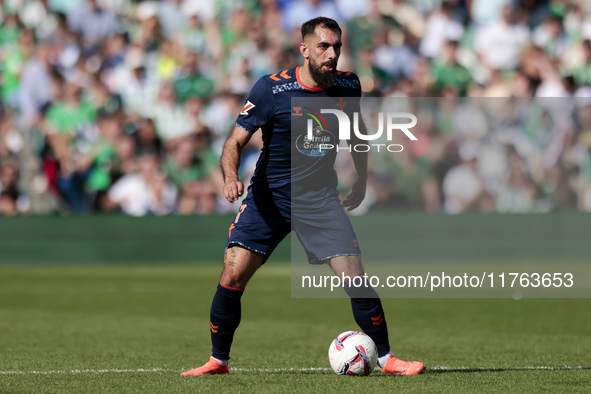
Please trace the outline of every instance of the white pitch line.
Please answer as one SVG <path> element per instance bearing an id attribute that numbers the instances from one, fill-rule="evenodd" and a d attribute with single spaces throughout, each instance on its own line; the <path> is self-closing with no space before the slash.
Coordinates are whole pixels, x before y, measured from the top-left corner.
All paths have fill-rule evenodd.
<path id="1" fill-rule="evenodd" d="M 591 369 L 591 366 L 567 366 L 559 367 L 541 366 L 535 367 L 531 366 L 517 367 L 475 367 L 461 366 L 457 367 L 437 366 L 427 367 L 427 371 L 444 371 L 448 370 L 453 371 L 467 370 L 478 371 L 505 371 L 528 370 L 576 370 Z M 97 369 L 75 370 L 39 371 L 0 371 L 1 375 L 15 375 L 34 374 L 45 375 L 49 374 L 104 373 L 157 372 L 172 372 L 174 370 L 157 368 L 151 369 Z M 242 372 L 289 372 L 293 371 L 297 372 L 314 371 L 331 371 L 331 368 L 258 368 L 253 369 L 241 368 L 230 368 L 231 371 Z"/>
<path id="2" fill-rule="evenodd" d="M 432 370 L 438 371 L 451 370 L 466 370 L 499 371 L 529 370 L 574 370 L 591 369 L 591 366 L 573 366 L 554 367 L 544 366 L 534 367 L 530 366 L 518 367 L 468 367 L 464 366 L 456 367 L 434 366 L 436 367 L 427 367 L 427 371 Z"/>
<path id="3" fill-rule="evenodd" d="M 112 369 L 96 370 L 92 369 L 82 370 L 73 370 L 51 371 L 0 371 L 0 374 L 44 374 L 54 374 L 77 373 L 116 373 L 139 372 L 152 372 L 167 371 L 169 370 L 158 368 L 151 369 Z"/>
<path id="4" fill-rule="evenodd" d="M 427 371 L 444 371 L 448 370 L 453 371 L 459 370 L 488 371 L 501 371 L 524 370 L 576 370 L 591 369 L 591 366 L 587 367 L 583 366 L 577 366 L 551 367 L 547 366 L 533 367 L 528 366 L 522 367 L 471 367 L 463 366 L 457 367 L 436 366 L 432 367 L 427 367 Z M 272 372 L 295 371 L 332 371 L 332 368 L 284 368 L 262 369 L 229 368 L 231 371 L 246 372 Z"/>
<path id="5" fill-rule="evenodd" d="M 283 368 L 261 369 L 254 369 L 234 368 L 230 368 L 231 371 L 246 372 L 272 372 L 295 371 L 301 372 L 306 371 L 329 371 L 333 369 L 329 368 Z"/>

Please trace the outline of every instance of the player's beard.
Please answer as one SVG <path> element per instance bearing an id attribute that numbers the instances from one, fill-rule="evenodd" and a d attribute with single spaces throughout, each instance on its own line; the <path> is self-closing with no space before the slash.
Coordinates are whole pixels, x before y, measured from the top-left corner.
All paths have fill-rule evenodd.
<path id="1" fill-rule="evenodd" d="M 332 60 L 324 62 L 320 64 L 316 63 L 314 59 L 311 56 L 309 59 L 309 68 L 311 77 L 315 81 L 318 86 L 323 88 L 332 86 L 335 82 L 337 70 L 336 69 L 336 61 Z M 329 64 L 333 66 L 333 71 L 324 71 L 323 66 Z"/>

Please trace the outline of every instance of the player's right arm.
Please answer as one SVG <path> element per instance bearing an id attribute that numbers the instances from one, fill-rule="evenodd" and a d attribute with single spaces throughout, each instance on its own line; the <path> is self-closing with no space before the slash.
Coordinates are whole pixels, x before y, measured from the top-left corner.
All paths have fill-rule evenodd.
<path id="1" fill-rule="evenodd" d="M 251 91 L 244 107 L 236 120 L 236 124 L 230 136 L 224 146 L 221 161 L 221 166 L 224 179 L 224 185 L 223 192 L 226 199 L 232 203 L 238 199 L 244 193 L 244 184 L 239 180 L 238 171 L 240 164 L 241 153 L 253 134 L 267 123 L 273 115 L 275 108 L 274 96 L 267 77 L 262 77 L 256 82 Z"/>
<path id="2" fill-rule="evenodd" d="M 223 192 L 226 199 L 231 203 L 237 200 L 244 192 L 244 184 L 239 180 L 238 173 L 241 157 L 241 152 L 253 135 L 239 126 L 235 126 L 231 134 L 224 145 L 221 161 L 221 165 L 224 182 Z"/>

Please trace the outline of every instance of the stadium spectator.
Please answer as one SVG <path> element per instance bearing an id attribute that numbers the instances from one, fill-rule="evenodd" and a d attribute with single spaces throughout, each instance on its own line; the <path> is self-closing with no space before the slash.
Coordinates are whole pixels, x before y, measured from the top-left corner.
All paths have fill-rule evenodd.
<path id="1" fill-rule="evenodd" d="M 92 51 L 104 40 L 110 37 L 118 31 L 119 27 L 116 15 L 109 11 L 101 8 L 98 0 L 86 0 L 80 7 L 68 14 L 68 25 L 71 30 L 79 34 L 82 39 L 83 47 L 88 51 Z"/>
<path id="2" fill-rule="evenodd" d="M 28 60 L 24 67 L 20 80 L 19 107 L 25 123 L 29 127 L 37 124 L 41 119 L 44 110 L 54 97 L 56 90 L 52 74 L 53 70 L 50 62 L 51 50 L 48 43 L 43 42 L 37 47 L 36 56 Z"/>
<path id="3" fill-rule="evenodd" d="M 374 60 L 375 66 L 388 73 L 392 81 L 397 81 L 401 78 L 411 79 L 414 75 L 416 63 L 418 59 L 418 55 L 415 50 L 416 44 L 416 37 L 409 33 L 404 34 L 403 44 L 399 46 L 393 46 L 388 43 L 387 36 L 387 31 L 382 30 L 376 33 L 375 38 Z"/>
<path id="4" fill-rule="evenodd" d="M 160 82 L 156 75 L 155 71 L 148 67 L 146 57 L 144 51 L 138 46 L 134 45 L 127 49 L 124 62 L 112 70 L 106 71 L 104 81 L 110 91 L 120 95 L 126 110 L 131 117 L 154 116 L 150 111 L 158 93 Z"/>
<path id="5" fill-rule="evenodd" d="M 336 6 L 340 13 L 343 19 L 347 21 L 356 17 L 364 15 L 368 13 L 369 7 L 368 3 L 364 1 L 353 2 L 346 0 L 335 0 Z"/>
<path id="6" fill-rule="evenodd" d="M 484 184 L 480 176 L 477 172 L 478 145 L 470 142 L 464 142 L 459 149 L 459 155 L 462 162 L 453 168 L 447 173 L 443 182 L 442 190 L 445 198 L 444 203 L 445 211 L 450 214 L 457 214 L 472 210 L 477 210 L 481 212 L 491 212 L 494 208 L 494 204 L 484 188 Z"/>
<path id="7" fill-rule="evenodd" d="M 179 73 L 174 79 L 173 83 L 177 101 L 182 103 L 191 97 L 197 97 L 204 98 L 211 97 L 213 93 L 213 83 L 210 79 L 205 77 L 199 70 L 198 57 L 196 53 L 188 50 L 185 55 L 183 65 Z"/>
<path id="8" fill-rule="evenodd" d="M 20 77 L 26 62 L 34 53 L 34 42 L 35 38 L 32 30 L 23 30 L 18 40 L 18 45 L 7 46 L 3 53 L 1 81 L 1 94 L 2 100 L 8 108 L 18 108 L 18 97 L 20 86 Z"/>
<path id="9" fill-rule="evenodd" d="M 0 164 L 0 214 L 4 216 L 13 216 L 22 213 L 27 213 L 29 206 L 29 200 L 25 195 L 21 193 L 17 184 L 19 176 L 19 168 L 16 161 L 9 159 L 5 159 Z"/>
<path id="10" fill-rule="evenodd" d="M 19 18 L 25 26 L 30 29 L 34 29 L 38 38 L 43 39 L 50 33 L 48 32 L 55 28 L 57 13 L 53 13 L 49 6 L 49 0 L 35 0 L 24 3 L 19 11 Z"/>
<path id="11" fill-rule="evenodd" d="M 335 3 L 331 0 L 305 0 L 301 1 L 293 1 L 289 3 L 283 13 L 283 24 L 284 28 L 288 33 L 295 29 L 299 29 L 304 22 L 319 15 L 329 16 L 339 22 L 343 20 Z"/>
<path id="12" fill-rule="evenodd" d="M 119 179 L 109 190 L 106 197 L 103 201 L 103 206 L 105 210 L 114 210 L 120 207 L 123 212 L 133 216 L 142 216 L 149 214 L 162 215 L 172 213 L 175 208 L 177 196 L 177 190 L 168 180 L 164 174 L 158 169 L 159 163 L 158 159 L 155 155 L 145 154 L 139 160 L 139 172 L 126 175 Z"/>
<path id="13" fill-rule="evenodd" d="M 120 139 L 122 136 L 122 128 L 116 116 L 104 114 L 98 122 L 98 127 L 100 134 L 95 140 L 91 142 L 81 158 L 79 166 L 82 169 L 88 169 L 88 179 L 86 180 L 85 193 L 89 194 L 94 207 L 98 208 L 100 200 L 114 181 L 120 174 L 116 173 L 117 169 L 117 154 L 121 152 L 125 155 L 133 147 L 125 146 L 125 142 Z M 122 142 L 123 146 L 119 146 Z"/>
<path id="14" fill-rule="evenodd" d="M 458 43 L 454 41 L 447 41 L 444 45 L 440 58 L 434 61 L 431 70 L 433 81 L 433 87 L 436 92 L 444 89 L 454 89 L 456 96 L 465 96 L 468 88 L 472 81 L 472 76 L 466 67 L 458 63 L 457 54 Z"/>
<path id="15" fill-rule="evenodd" d="M 157 135 L 154 123 L 151 118 L 138 120 L 137 125 L 131 125 L 137 128 L 133 134 L 135 142 L 135 147 L 136 155 L 140 156 L 144 154 L 154 154 L 160 157 L 163 153 L 163 145 L 161 140 Z"/>
<path id="16" fill-rule="evenodd" d="M 181 47 L 186 48 L 186 50 L 195 52 L 207 57 L 213 56 L 214 51 L 211 47 L 218 47 L 217 43 L 216 29 L 211 26 L 208 29 L 203 23 L 203 17 L 201 13 L 203 9 L 198 3 L 189 1 L 184 3 L 183 8 L 183 15 L 186 21 L 178 31 L 176 35 L 176 39 Z"/>
<path id="17" fill-rule="evenodd" d="M 111 165 L 110 171 L 111 183 L 113 183 L 123 176 L 137 172 L 139 169 L 138 160 L 136 154 L 136 143 L 134 138 L 127 134 L 121 134 L 117 139 L 115 143 L 116 154 Z"/>
<path id="18" fill-rule="evenodd" d="M 158 4 L 153 1 L 146 1 L 139 4 L 136 10 L 136 17 L 139 22 L 139 24 L 132 37 L 132 41 L 141 48 L 148 53 L 157 51 L 161 42 L 165 39 L 158 17 Z"/>
<path id="19" fill-rule="evenodd" d="M 63 90 L 63 99 L 52 104 L 48 110 L 43 128 L 47 138 L 48 145 L 52 150 L 59 164 L 59 172 L 56 183 L 59 191 L 74 210 L 78 212 L 86 212 L 89 208 L 84 193 L 84 187 L 89 175 L 88 164 L 80 160 L 72 146 L 77 145 L 81 147 L 89 143 L 89 137 L 93 132 L 93 123 L 96 117 L 96 111 L 87 100 L 81 97 L 80 87 L 72 83 L 65 83 Z"/>
<path id="20" fill-rule="evenodd" d="M 104 57 L 102 60 L 101 69 L 106 70 L 114 68 L 118 66 L 124 62 L 125 58 L 126 47 L 125 43 L 125 39 L 124 35 L 120 34 L 115 34 L 108 39 L 105 43 L 104 50 Z"/>
<path id="21" fill-rule="evenodd" d="M 550 59 L 557 64 L 564 58 L 569 48 L 569 40 L 564 31 L 561 18 L 557 16 L 551 16 L 542 24 L 537 27 L 533 32 L 532 39 L 533 43 L 544 49 L 545 52 Z"/>
<path id="22" fill-rule="evenodd" d="M 163 33 L 167 38 L 171 38 L 184 28 L 184 15 L 182 7 L 183 0 L 171 0 L 167 1 L 162 1 L 158 3 L 158 18 L 161 25 Z"/>
<path id="23" fill-rule="evenodd" d="M 484 66 L 492 70 L 511 70 L 516 68 L 519 63 L 521 52 L 529 42 L 530 38 L 530 32 L 526 25 L 517 21 L 516 12 L 512 6 L 508 5 L 503 8 L 502 14 L 502 18 L 484 27 L 477 33 L 474 44 L 475 51 L 479 55 Z"/>
<path id="24" fill-rule="evenodd" d="M 416 37 L 421 37 L 424 35 L 426 27 L 426 21 L 424 15 L 417 9 L 416 5 L 405 0 L 379 0 L 378 5 L 381 12 L 383 14 L 391 17 L 403 26 L 404 30 Z"/>
<path id="25" fill-rule="evenodd" d="M 528 213 L 535 212 L 537 208 L 536 204 L 538 197 L 538 191 L 535 184 L 528 178 L 522 167 L 522 160 L 514 149 L 510 149 L 508 160 L 509 164 L 509 176 L 497 192 L 496 199 L 496 210 L 501 213 Z"/>
<path id="26" fill-rule="evenodd" d="M 191 214 L 195 213 L 206 214 L 212 214 L 216 207 L 216 196 L 215 185 L 211 180 L 211 174 L 217 170 L 218 157 L 212 150 L 207 148 L 207 134 L 203 132 L 193 136 L 184 137 L 172 147 L 172 153 L 164 163 L 164 170 L 180 192 L 179 213 L 184 214 Z"/>
<path id="27" fill-rule="evenodd" d="M 577 84 L 591 86 L 591 40 L 587 39 L 582 43 L 583 55 L 583 60 L 581 65 L 573 71 L 573 75 Z"/>
<path id="28" fill-rule="evenodd" d="M 178 49 L 175 42 L 166 39 L 161 42 L 160 45 L 158 57 L 155 66 L 158 78 L 163 81 L 168 81 L 177 73 L 180 66 L 180 57 Z"/>
<path id="29" fill-rule="evenodd" d="M 379 32 L 383 36 L 385 35 L 387 44 L 391 46 L 399 46 L 403 40 L 403 34 L 401 25 L 394 18 L 382 14 L 378 6 L 378 0 L 371 0 L 369 3 L 369 11 L 367 14 L 353 18 L 346 25 L 349 49 L 351 53 L 352 59 L 357 59 L 362 50 L 373 48 L 374 44 L 374 35 Z"/>
<path id="30" fill-rule="evenodd" d="M 464 33 L 464 28 L 462 24 L 453 18 L 453 5 L 448 2 L 444 2 L 440 10 L 433 13 L 427 20 L 427 28 L 419 46 L 421 55 L 430 58 L 435 58 L 440 55 L 441 49 L 446 41 L 459 41 L 462 37 Z"/>
<path id="31" fill-rule="evenodd" d="M 157 100 L 152 105 L 145 109 L 154 114 L 154 121 L 158 135 L 165 143 L 175 139 L 185 136 L 195 131 L 195 123 L 182 105 L 177 102 L 174 88 L 171 83 L 164 83 L 161 88 Z"/>

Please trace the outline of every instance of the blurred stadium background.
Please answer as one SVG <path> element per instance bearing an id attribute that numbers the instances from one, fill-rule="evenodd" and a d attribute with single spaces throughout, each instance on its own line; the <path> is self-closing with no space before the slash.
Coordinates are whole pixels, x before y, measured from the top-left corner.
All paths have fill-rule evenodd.
<path id="1" fill-rule="evenodd" d="M 421 117 L 427 126 L 418 129 L 419 143 L 405 145 L 404 153 L 373 155 L 367 199 L 352 221 L 360 231 L 381 232 L 396 262 L 411 265 L 448 261 L 554 262 L 558 271 L 588 260 L 590 223 L 582 212 L 591 211 L 591 5 L 588 0 L 182 0 L 158 1 L 110 0 L 0 0 L 0 392 L 192 392 L 211 389 L 221 392 L 472 392 L 571 392 L 588 390 L 591 347 L 589 303 L 587 299 L 433 299 L 383 300 L 392 332 L 409 331 L 394 346 L 400 357 L 424 361 L 434 372 L 413 379 L 341 379 L 327 370 L 326 349 L 334 336 L 355 326 L 345 300 L 291 298 L 289 290 L 291 242 L 283 242 L 246 292 L 243 319 L 232 355 L 232 379 L 180 380 L 178 372 L 197 366 L 209 355 L 209 304 L 219 276 L 223 246 L 234 208 L 221 197 L 222 181 L 218 165 L 221 148 L 250 89 L 260 76 L 299 65 L 300 23 L 319 15 L 334 17 L 344 29 L 344 48 L 338 69 L 357 72 L 366 97 L 439 98 Z M 259 132 L 244 153 L 241 177 L 247 184 L 262 145 Z M 348 155 L 339 155 L 338 166 L 342 192 L 347 192 L 352 180 Z M 557 123 L 556 110 L 570 121 Z"/>
<path id="2" fill-rule="evenodd" d="M 155 214 L 205 215 L 232 211 L 232 206 L 223 200 L 218 160 L 224 141 L 252 85 L 260 76 L 299 65 L 299 25 L 318 14 L 336 18 L 344 29 L 344 49 L 338 68 L 357 72 L 367 97 L 544 97 L 577 98 L 576 104 L 569 108 L 575 122 L 564 129 L 545 121 L 543 108 L 528 119 L 518 115 L 488 127 L 466 130 L 456 116 L 462 106 L 438 109 L 429 128 L 421 131 L 421 145 L 374 164 L 366 210 L 382 207 L 453 213 L 475 210 L 486 212 L 535 212 L 565 209 L 591 210 L 591 102 L 585 99 L 591 95 L 591 4 L 584 0 L 379 0 L 365 1 L 327 0 L 266 0 L 262 1 L 182 0 L 158 1 L 105 0 L 3 0 L 0 17 L 1 104 L 0 111 L 0 212 L 2 216 L 117 211 L 136 216 Z M 247 183 L 262 144 L 258 135 L 243 155 L 242 178 Z M 459 182 L 472 185 L 463 202 L 450 203 Z M 510 138 L 498 138 L 500 130 L 512 129 Z M 344 176 L 342 188 L 346 191 L 349 180 Z"/>

